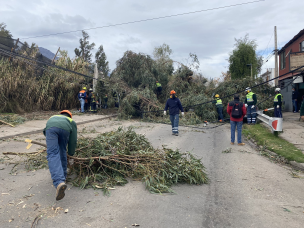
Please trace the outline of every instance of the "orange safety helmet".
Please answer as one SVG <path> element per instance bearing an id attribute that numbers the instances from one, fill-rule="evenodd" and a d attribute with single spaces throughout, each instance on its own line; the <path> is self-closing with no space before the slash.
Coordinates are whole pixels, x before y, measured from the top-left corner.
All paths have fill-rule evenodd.
<path id="1" fill-rule="evenodd" d="M 62 110 L 60 113 L 60 114 L 65 113 L 69 114 L 71 119 L 72 117 L 72 113 L 68 110 Z"/>
<path id="2" fill-rule="evenodd" d="M 170 95 L 175 94 L 177 93 L 173 90 L 171 90 Z"/>

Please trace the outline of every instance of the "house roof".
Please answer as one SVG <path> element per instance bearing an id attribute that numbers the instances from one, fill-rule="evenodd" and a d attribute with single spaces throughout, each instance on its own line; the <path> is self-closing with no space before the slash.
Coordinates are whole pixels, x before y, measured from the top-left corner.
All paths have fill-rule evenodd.
<path id="1" fill-rule="evenodd" d="M 279 54 L 286 48 L 291 44 L 294 42 L 300 37 L 304 34 L 304 29 L 302 30 L 296 35 L 287 43 L 281 48 L 282 49 L 278 51 Z"/>

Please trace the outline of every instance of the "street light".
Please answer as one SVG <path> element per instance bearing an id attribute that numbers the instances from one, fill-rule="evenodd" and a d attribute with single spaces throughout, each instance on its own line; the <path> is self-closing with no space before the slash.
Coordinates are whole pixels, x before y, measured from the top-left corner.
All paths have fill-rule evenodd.
<path id="1" fill-rule="evenodd" d="M 252 68 L 252 64 L 247 64 L 247 66 L 251 66 L 251 80 L 253 77 Z"/>

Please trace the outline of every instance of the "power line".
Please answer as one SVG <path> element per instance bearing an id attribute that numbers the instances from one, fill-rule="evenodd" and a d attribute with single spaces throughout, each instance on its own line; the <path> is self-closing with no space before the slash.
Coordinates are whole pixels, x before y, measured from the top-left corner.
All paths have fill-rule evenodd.
<path id="1" fill-rule="evenodd" d="M 262 55 L 263 56 L 265 52 L 268 47 L 271 40 L 273 36 L 273 32 L 272 35 L 264 51 Z"/>
<path id="2" fill-rule="evenodd" d="M 220 7 L 213 8 L 196 11 L 189 12 L 177 14 L 164 16 L 146 19 L 138 20 L 136 21 L 126 22 L 115 24 L 96 27 L 85 29 L 70 31 L 58 33 L 50 34 L 43 35 L 30 37 L 22 38 L 20 39 L 30 39 L 34 38 L 51 36 L 65 34 L 77 32 L 85 30 L 89 30 L 100 29 L 110 27 L 112 27 L 124 25 L 137 23 L 155 20 L 180 16 L 197 13 L 215 10 L 233 7 L 238 6 L 255 3 L 261 2 L 266 0 L 256 0 L 258 1 L 254 1 L 242 3 L 231 5 Z"/>

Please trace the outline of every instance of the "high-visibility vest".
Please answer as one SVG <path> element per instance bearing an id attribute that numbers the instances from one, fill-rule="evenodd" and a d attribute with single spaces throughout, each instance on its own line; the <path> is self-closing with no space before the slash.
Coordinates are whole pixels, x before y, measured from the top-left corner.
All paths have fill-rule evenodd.
<path id="1" fill-rule="evenodd" d="M 156 83 L 157 88 L 158 87 L 161 87 L 161 84 L 160 83 Z"/>
<path id="2" fill-rule="evenodd" d="M 69 117 L 62 115 L 55 115 L 49 118 L 50 119 L 53 117 L 62 117 L 67 118 L 71 123 L 73 120 L 73 119 Z"/>
<path id="3" fill-rule="evenodd" d="M 96 95 L 92 93 L 91 100 L 92 103 L 95 103 L 96 101 L 95 96 Z"/>
<path id="4" fill-rule="evenodd" d="M 279 93 L 275 95 L 277 96 L 274 97 L 274 102 L 278 102 L 278 96 L 281 96 L 281 102 L 283 98 L 281 94 Z"/>
<path id="5" fill-rule="evenodd" d="M 222 105 L 222 100 L 219 98 L 217 98 L 216 101 L 216 106 L 221 105 Z"/>
<path id="6" fill-rule="evenodd" d="M 247 103 L 252 102 L 254 102 L 253 97 L 254 93 L 253 92 L 249 92 L 246 96 L 247 99 Z"/>

